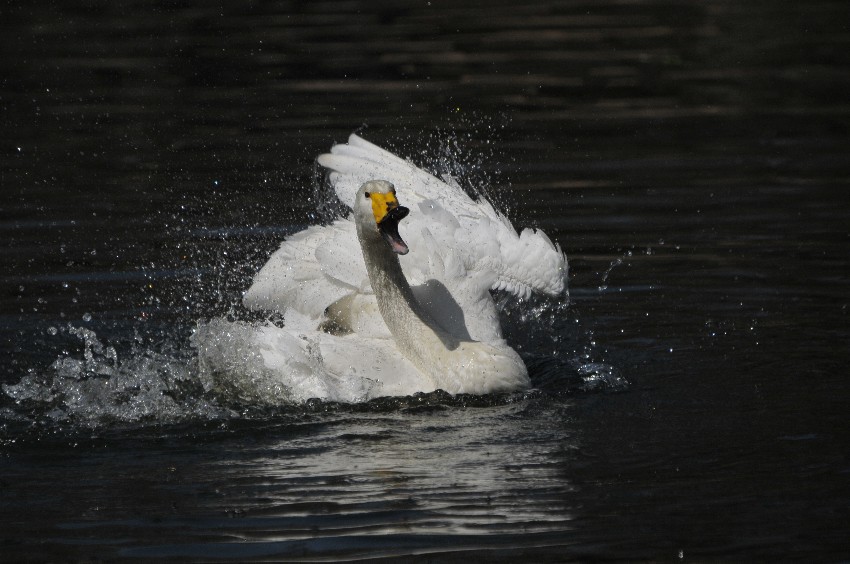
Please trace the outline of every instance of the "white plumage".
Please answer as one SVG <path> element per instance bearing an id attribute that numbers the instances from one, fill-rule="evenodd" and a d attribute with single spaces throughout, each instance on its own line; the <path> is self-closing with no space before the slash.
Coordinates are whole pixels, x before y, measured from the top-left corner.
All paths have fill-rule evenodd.
<path id="1" fill-rule="evenodd" d="M 368 249 L 358 241 L 355 218 L 350 215 L 327 226 L 313 226 L 285 240 L 254 279 L 243 300 L 247 308 L 282 312 L 286 327 L 217 322 L 199 327 L 195 338 L 202 367 L 215 376 L 250 400 L 297 401 L 313 397 L 343 401 L 358 401 L 382 395 L 403 395 L 442 388 L 452 393 L 481 393 L 529 386 L 524 369 L 499 369 L 499 363 L 476 366 L 475 353 L 461 370 L 443 370 L 443 377 L 423 373 L 423 368 L 401 344 L 410 340 L 391 332 L 382 314 L 363 258 Z M 353 134 L 346 145 L 335 145 L 329 154 L 320 155 L 318 162 L 331 171 L 328 178 L 341 202 L 354 208 L 356 194 L 364 183 L 382 179 L 394 185 L 400 203 L 411 210 L 398 229 L 411 251 L 399 259 L 405 277 L 422 312 L 459 343 L 477 341 L 517 357 L 503 341 L 497 312 L 489 290 L 503 290 L 523 298 L 535 291 L 554 296 L 566 292 L 567 262 L 560 248 L 540 231 L 526 229 L 518 234 L 509 221 L 481 196 L 475 201 L 456 185 L 449 184 Z M 249 360 L 241 374 L 234 376 L 224 333 L 240 344 L 240 354 Z M 493 372 L 514 370 L 510 378 Z"/>

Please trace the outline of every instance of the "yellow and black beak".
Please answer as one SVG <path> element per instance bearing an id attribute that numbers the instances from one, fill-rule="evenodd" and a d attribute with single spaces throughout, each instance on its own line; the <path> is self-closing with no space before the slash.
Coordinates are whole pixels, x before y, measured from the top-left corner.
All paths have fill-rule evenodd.
<path id="1" fill-rule="evenodd" d="M 409 248 L 401 238 L 398 231 L 398 225 L 401 220 L 408 215 L 409 209 L 399 205 L 394 192 L 390 192 L 385 194 L 372 192 L 369 196 L 371 200 L 373 212 L 379 231 L 393 252 L 402 255 L 409 253 Z"/>

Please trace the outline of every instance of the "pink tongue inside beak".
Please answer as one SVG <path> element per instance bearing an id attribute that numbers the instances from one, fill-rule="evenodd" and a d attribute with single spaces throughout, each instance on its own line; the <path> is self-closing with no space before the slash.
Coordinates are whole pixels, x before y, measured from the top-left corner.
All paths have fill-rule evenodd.
<path id="1" fill-rule="evenodd" d="M 409 249 L 402 239 L 395 240 L 391 240 L 387 238 L 388 243 L 389 243 L 392 250 L 396 253 L 400 255 L 404 255 L 408 253 Z"/>
<path id="2" fill-rule="evenodd" d="M 398 206 L 390 211 L 379 225 L 379 230 L 385 240 L 389 245 L 392 251 L 400 255 L 404 255 L 409 252 L 409 248 L 401 238 L 398 232 L 398 224 L 400 220 L 407 216 L 409 209 L 402 206 Z"/>

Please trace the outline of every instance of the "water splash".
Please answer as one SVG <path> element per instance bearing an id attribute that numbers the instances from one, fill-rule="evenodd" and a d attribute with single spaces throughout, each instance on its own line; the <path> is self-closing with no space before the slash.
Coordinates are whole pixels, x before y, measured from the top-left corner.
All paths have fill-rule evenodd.
<path id="1" fill-rule="evenodd" d="M 576 313 L 571 308 L 571 302 L 567 296 L 557 299 L 533 296 L 529 299 L 514 299 L 505 293 L 496 300 L 505 334 L 521 354 L 528 367 L 534 386 L 546 393 L 558 395 L 591 392 L 610 392 L 627 390 L 630 384 L 617 367 L 605 361 L 605 351 L 597 342 L 593 328 L 584 327 Z"/>
<path id="2" fill-rule="evenodd" d="M 592 392 L 607 392 L 624 391 L 629 388 L 629 383 L 616 367 L 609 364 L 597 362 L 592 362 L 578 365 L 577 372 L 583 379 L 583 391 Z"/>
<path id="3" fill-rule="evenodd" d="M 608 289 L 608 279 L 611 273 L 615 268 L 624 264 L 624 263 L 628 264 L 627 260 L 633 256 L 633 252 L 630 250 L 623 254 L 623 256 L 615 259 L 609 264 L 609 266 L 602 275 L 601 284 L 597 288 L 600 293 Z"/>
<path id="4" fill-rule="evenodd" d="M 173 422 L 189 418 L 215 418 L 227 415 L 227 412 L 204 397 L 204 385 L 197 378 L 190 358 L 178 351 L 157 351 L 140 347 L 135 340 L 124 359 L 120 360 L 115 346 L 103 343 L 93 330 L 82 327 L 76 327 L 70 324 L 55 329 L 57 335 L 75 338 L 83 345 L 82 359 L 69 352 L 62 353 L 46 370 L 31 369 L 17 384 L 4 384 L 1 389 L 18 407 L 17 412 L 31 414 L 35 420 L 56 423 L 71 422 L 93 427 L 103 424 L 153 422 Z"/>

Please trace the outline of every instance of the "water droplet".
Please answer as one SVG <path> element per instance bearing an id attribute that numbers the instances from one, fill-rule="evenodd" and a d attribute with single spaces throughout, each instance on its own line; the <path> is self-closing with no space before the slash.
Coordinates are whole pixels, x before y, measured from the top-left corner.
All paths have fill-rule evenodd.
<path id="1" fill-rule="evenodd" d="M 49 328 L 48 326 L 47 333 L 52 336 L 53 336 L 57 335 L 58 331 L 56 327 L 52 326 L 50 326 Z"/>
<path id="2" fill-rule="evenodd" d="M 83 321 L 87 322 L 91 321 L 92 317 L 90 313 L 87 312 L 83 314 L 82 319 Z"/>

